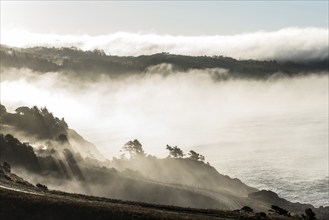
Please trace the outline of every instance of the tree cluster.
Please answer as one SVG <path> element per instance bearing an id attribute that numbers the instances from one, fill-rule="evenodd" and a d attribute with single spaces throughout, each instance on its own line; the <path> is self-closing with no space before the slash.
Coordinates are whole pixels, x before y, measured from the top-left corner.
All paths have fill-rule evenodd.
<path id="1" fill-rule="evenodd" d="M 1 113 L 0 118 L 1 122 L 8 125 L 12 125 L 16 127 L 21 130 L 38 137 L 41 139 L 52 139 L 56 138 L 60 134 L 66 134 L 68 127 L 67 123 L 65 122 L 64 118 L 60 119 L 56 117 L 54 117 L 52 113 L 48 111 L 46 107 L 39 109 L 36 105 L 31 108 L 24 106 L 17 108 L 14 113 L 8 113 L 5 108 L 5 106 L 1 105 Z"/>
<path id="2" fill-rule="evenodd" d="M 184 157 L 184 154 L 182 150 L 176 146 L 172 147 L 168 145 L 166 145 L 166 148 L 169 152 L 169 156 L 175 158 L 180 158 Z"/>
<path id="3" fill-rule="evenodd" d="M 278 215 L 289 216 L 290 216 L 290 215 L 289 211 L 282 208 L 278 206 L 274 205 L 271 206 L 271 207 Z"/>
<path id="4" fill-rule="evenodd" d="M 4 135 L 0 133 L 0 160 L 4 160 L 8 163 L 14 166 L 24 167 L 26 169 L 32 171 L 39 171 L 40 169 L 38 159 L 32 147 L 26 144 L 21 143 L 18 139 L 9 134 Z"/>
<path id="5" fill-rule="evenodd" d="M 203 162 L 205 161 L 205 157 L 202 155 L 192 150 L 190 150 L 188 154 L 190 159 L 198 161 L 202 161 Z"/>
<path id="6" fill-rule="evenodd" d="M 145 156 L 145 153 L 142 147 L 142 144 L 136 139 L 132 141 L 129 141 L 123 146 L 122 151 L 123 152 L 122 156 L 125 157 L 127 152 L 129 154 L 130 158 L 135 158 L 141 156 Z"/>
<path id="7" fill-rule="evenodd" d="M 137 157 L 146 156 L 141 143 L 136 139 L 132 141 L 129 141 L 123 146 L 121 151 L 122 153 L 121 157 L 124 158 L 128 156 L 132 159 Z M 183 150 L 176 146 L 174 146 L 166 145 L 166 149 L 170 152 L 169 153 L 168 157 L 175 158 L 184 158 L 185 154 L 184 154 Z M 204 162 L 206 158 L 202 155 L 192 150 L 190 150 L 187 158 L 192 160 Z"/>
<path id="8" fill-rule="evenodd" d="M 307 208 L 306 210 L 305 208 L 305 216 L 303 213 L 302 217 L 303 219 L 308 220 L 314 220 L 318 219 L 316 217 L 316 215 L 311 208 Z"/>
<path id="9" fill-rule="evenodd" d="M 34 71 L 42 73 L 47 72 L 59 72 L 64 71 L 68 73 L 79 73 L 89 77 L 94 80 L 95 75 L 100 75 L 105 74 L 114 77 L 124 74 L 133 74 L 137 72 L 142 72 L 153 66 L 165 63 L 171 64 L 181 70 L 216 68 L 222 68 L 227 69 L 230 73 L 230 77 L 245 78 L 267 79 L 276 73 L 281 72 L 289 76 L 310 73 L 328 71 L 328 58 L 311 60 L 307 62 L 297 61 L 299 62 L 283 61 L 278 62 L 271 60 L 266 61 L 248 60 L 237 60 L 233 58 L 221 56 L 190 56 L 169 54 L 166 52 L 150 55 L 145 55 L 136 57 L 128 56 L 122 57 L 106 55 L 104 51 L 97 49 L 90 51 L 83 51 L 75 47 L 67 48 L 34 47 L 26 48 L 0 47 L 0 66 L 6 68 L 28 68 Z M 217 72 L 213 77 L 218 80 L 222 80 L 223 75 Z"/>
<path id="10" fill-rule="evenodd" d="M 169 152 L 169 157 L 176 158 L 183 158 L 185 155 L 183 151 L 179 148 L 176 146 L 172 147 L 168 145 L 166 145 L 166 148 Z M 193 150 L 191 150 L 188 152 L 188 156 L 187 158 L 197 161 L 201 161 L 203 162 L 205 161 L 205 157 L 202 155 L 198 153 Z"/>

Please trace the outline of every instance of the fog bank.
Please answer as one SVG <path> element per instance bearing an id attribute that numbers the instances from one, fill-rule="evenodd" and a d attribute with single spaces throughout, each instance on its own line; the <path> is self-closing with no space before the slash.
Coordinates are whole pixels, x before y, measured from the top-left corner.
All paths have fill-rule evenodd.
<path id="1" fill-rule="evenodd" d="M 141 76 L 134 76 L 120 80 L 112 80 L 106 77 L 92 82 L 81 82 L 59 73 L 48 73 L 41 75 L 26 69 L 17 70 L 17 69 L 6 70 L 1 79 L 1 102 L 13 110 L 19 106 L 25 105 L 30 106 L 45 106 L 57 116 L 65 118 L 71 128 L 75 129 L 87 139 L 94 143 L 109 158 L 118 154 L 121 147 L 129 140 L 137 138 L 141 141 L 147 153 L 158 155 L 165 155 L 165 144 L 177 145 L 187 149 L 192 146 L 216 143 L 221 141 L 221 135 L 234 121 L 252 118 L 262 118 L 266 120 L 277 116 L 326 114 L 328 110 L 328 75 L 312 75 L 304 77 L 282 78 L 264 81 L 250 80 L 236 80 L 214 81 L 210 73 L 214 70 L 192 70 L 188 72 L 177 72 L 165 76 L 153 73 L 161 69 L 171 72 L 171 66 L 161 66 L 150 69 L 151 73 Z"/>
<path id="2" fill-rule="evenodd" d="M 10 46 L 25 47 L 34 46 L 67 47 L 74 46 L 86 50 L 92 50 L 96 48 L 102 49 L 108 54 L 124 56 L 129 56 L 146 55 L 163 52 L 167 52 L 175 54 L 179 54 L 199 56 L 208 55 L 220 55 L 232 57 L 237 59 L 286 60 L 301 61 L 317 59 L 328 59 L 328 29 L 311 27 L 307 28 L 303 28 L 291 27 L 272 32 L 264 31 L 234 35 L 192 36 L 184 36 L 162 35 L 151 33 L 134 33 L 120 32 L 97 36 L 81 35 L 67 35 L 45 34 L 32 33 L 19 29 L 7 29 L 2 31 L 1 40 L 1 44 L 5 44 Z"/>

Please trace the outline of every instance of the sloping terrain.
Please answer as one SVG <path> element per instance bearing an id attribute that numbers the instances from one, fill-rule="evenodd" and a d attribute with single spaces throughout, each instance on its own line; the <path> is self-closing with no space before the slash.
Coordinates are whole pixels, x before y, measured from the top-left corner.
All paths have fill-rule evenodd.
<path id="1" fill-rule="evenodd" d="M 63 118 L 61 119 L 54 117 L 52 113 L 46 108 L 38 108 L 35 106 L 31 108 L 23 106 L 16 109 L 14 113 L 7 112 L 5 106 L 1 105 L 0 125 L 2 133 L 6 133 L 15 134 L 15 136 L 23 140 L 27 138 L 29 142 L 36 143 L 39 145 L 44 145 L 42 144 L 51 145 L 53 141 L 62 142 L 61 137 L 70 141 L 70 146 L 64 146 L 74 152 L 78 152 L 81 156 L 95 158 L 103 161 L 104 158 L 94 145 L 86 140 L 74 130 L 69 127 Z"/>
<path id="2" fill-rule="evenodd" d="M 47 189 L 35 187 L 16 175 L 6 171 L 0 166 L 0 212 L 2 219 L 94 219 L 176 219 L 201 219 L 260 219 L 260 215 L 252 212 L 245 212 L 240 210 L 234 211 L 225 211 L 206 209 L 197 209 L 176 207 L 134 202 L 130 202 L 99 197 L 95 197 L 78 194 L 73 194 L 56 191 L 50 191 Z M 272 216 L 268 219 L 289 219 L 288 217 Z"/>
<path id="3" fill-rule="evenodd" d="M 60 71 L 69 74 L 77 74 L 80 79 L 92 79 L 101 74 L 105 74 L 114 77 L 118 77 L 125 76 L 130 74 L 143 73 L 147 72 L 148 68 L 165 63 L 173 66 L 175 70 L 184 71 L 194 69 L 208 69 L 215 68 L 225 69 L 230 72 L 230 76 L 240 78 L 250 78 L 265 79 L 276 73 L 283 73 L 287 75 L 296 75 L 296 74 L 328 71 L 328 60 L 314 60 L 304 63 L 299 63 L 287 61 L 283 62 L 272 61 L 238 60 L 229 57 L 217 56 L 210 57 L 208 56 L 200 56 L 196 57 L 163 53 L 133 57 L 123 57 L 106 55 L 102 50 L 85 51 L 75 48 L 50 48 L 44 47 L 22 48 L 16 48 L 0 45 L 1 61 L 0 63 L 2 68 L 27 68 L 41 73 L 48 72 L 56 72 Z M 214 78 L 222 79 L 222 74 L 215 71 Z"/>
<path id="4" fill-rule="evenodd" d="M 41 209 L 47 212 L 57 211 L 63 213 L 62 209 L 81 209 L 78 207 L 90 207 L 89 211 L 82 210 L 81 215 L 88 215 L 84 212 L 97 213 L 110 213 L 114 216 L 121 216 L 123 212 L 109 208 L 108 201 L 115 201 L 112 199 L 135 201 L 128 204 L 136 204 L 147 203 L 162 210 L 167 210 L 164 205 L 171 205 L 184 207 L 227 210 L 239 210 L 245 206 L 251 207 L 257 212 L 267 213 L 273 204 L 288 210 L 293 214 L 302 214 L 306 208 L 311 208 L 320 219 L 325 219 L 329 212 L 329 207 L 315 209 L 312 205 L 293 203 L 278 197 L 274 192 L 260 191 L 250 187 L 240 181 L 221 174 L 209 164 L 189 158 L 165 158 L 161 159 L 145 154 L 129 158 L 116 158 L 111 161 L 101 161 L 93 157 L 82 157 L 80 151 L 84 151 L 83 143 L 89 144 L 79 134 L 73 133 L 74 139 L 69 135 L 68 126 L 64 120 L 60 120 L 47 111 L 36 108 L 21 107 L 14 113 L 8 113 L 5 107 L 1 105 L 1 115 L 0 119 L 1 131 L 9 131 L 24 137 L 27 142 L 30 138 L 39 144 L 24 143 L 13 135 L 4 133 L 0 135 L 0 163 L 7 162 L 11 165 L 13 171 L 24 178 L 2 171 L 2 185 L 18 185 L 20 189 L 29 189 L 35 197 L 30 201 L 30 195 L 23 194 L 2 189 L 3 203 L 7 200 L 11 203 L 20 204 L 21 214 L 29 210 L 35 210 L 34 214 L 38 216 L 37 209 Z M 39 183 L 46 184 L 49 188 L 74 193 L 84 194 L 79 196 L 51 191 L 50 195 L 42 191 L 37 193 L 33 184 Z M 143 212 L 152 213 L 157 213 L 159 209 L 143 210 L 141 215 L 134 205 L 131 216 L 145 216 Z M 105 197 L 101 201 L 106 203 L 94 203 L 94 196 Z M 73 146 L 71 141 L 77 139 L 84 141 Z M 169 218 L 177 219 L 177 213 L 172 215 L 167 213 Z M 190 209 L 173 208 L 179 212 Z M 217 211 L 211 212 L 210 216 L 216 216 Z M 35 208 L 29 208 L 36 200 Z M 219 218 L 225 218 L 220 213 Z M 238 214 L 235 212 L 223 212 L 228 213 Z M 153 218 L 153 214 L 147 214 Z M 59 193 L 63 197 L 58 197 Z M 238 218 L 239 214 L 233 218 Z"/>

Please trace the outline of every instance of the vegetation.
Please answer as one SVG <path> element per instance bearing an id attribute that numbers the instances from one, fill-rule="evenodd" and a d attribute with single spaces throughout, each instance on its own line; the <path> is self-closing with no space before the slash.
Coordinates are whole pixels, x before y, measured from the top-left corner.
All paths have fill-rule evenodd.
<path id="1" fill-rule="evenodd" d="M 311 60 L 306 63 L 301 63 L 288 61 L 280 62 L 275 61 L 237 60 L 229 57 L 217 56 L 210 57 L 208 56 L 199 56 L 195 57 L 191 56 L 177 55 L 165 53 L 160 53 L 152 55 L 133 57 L 122 57 L 106 55 L 102 50 L 85 51 L 75 48 L 49 48 L 45 47 L 21 48 L 14 48 L 1 45 L 0 55 L 1 57 L 0 63 L 2 67 L 7 68 L 13 67 L 16 68 L 28 68 L 35 71 L 42 72 L 55 72 L 62 71 L 68 74 L 76 73 L 83 77 L 92 79 L 96 76 L 104 73 L 113 77 L 119 77 L 138 72 L 143 73 L 151 66 L 164 63 L 171 64 L 175 69 L 185 71 L 191 69 L 224 68 L 230 72 L 230 77 L 267 79 L 274 74 L 280 72 L 290 76 L 303 73 L 328 70 L 328 59 L 320 60 Z M 214 79 L 223 80 L 222 73 L 214 74 Z"/>
<path id="2" fill-rule="evenodd" d="M 48 190 L 48 187 L 45 185 L 38 183 L 37 182 L 36 187 L 42 190 Z"/>
<path id="3" fill-rule="evenodd" d="M 317 218 L 316 219 L 316 214 L 313 212 L 311 208 L 307 208 L 306 210 L 305 208 L 305 215 L 302 215 L 303 219 L 308 220 L 316 220 Z"/>
<path id="4" fill-rule="evenodd" d="M 180 158 L 184 157 L 184 154 L 182 150 L 176 146 L 172 147 L 168 145 L 166 145 L 166 148 L 169 152 L 169 156 L 175 158 Z"/>
<path id="5" fill-rule="evenodd" d="M 172 147 L 168 145 L 166 145 L 166 148 L 169 152 L 169 157 L 176 158 L 183 158 L 185 155 L 181 149 L 176 146 Z M 196 161 L 200 161 L 204 162 L 205 161 L 205 157 L 202 155 L 192 150 L 190 150 L 188 154 L 189 156 L 188 158 Z M 209 163 L 208 164 L 209 166 Z"/>
<path id="6" fill-rule="evenodd" d="M 5 114 L 7 113 L 6 107 L 0 103 L 0 117 Z"/>
<path id="7" fill-rule="evenodd" d="M 290 215 L 289 211 L 282 208 L 278 206 L 274 205 L 271 206 L 271 207 L 277 214 L 285 216 L 290 216 Z"/>
<path id="8" fill-rule="evenodd" d="M 68 139 L 66 135 L 64 134 L 60 134 L 56 139 L 59 143 L 63 144 L 68 143 Z"/>
<path id="9" fill-rule="evenodd" d="M 36 105 L 31 108 L 24 106 L 16 109 L 15 112 L 17 113 L 9 113 L 3 110 L 0 119 L 1 123 L 13 126 L 29 134 L 36 136 L 41 139 L 53 139 L 57 137 L 61 134 L 66 134 L 67 132 L 68 126 L 64 119 L 65 118 L 60 119 L 56 117 L 54 117 L 52 113 L 50 113 L 46 107 L 39 109 Z"/>
<path id="10" fill-rule="evenodd" d="M 3 162 L 2 168 L 3 166 L 4 171 L 10 173 L 11 171 L 11 167 L 7 162 Z"/>
<path id="11" fill-rule="evenodd" d="M 46 196 L 38 194 L 31 194 L 18 192 L 0 188 L 0 214 L 3 219 L 55 219 L 93 219 L 97 220 L 106 219 L 121 220 L 139 219 L 166 220 L 178 220 L 182 219 L 197 220 L 234 219 L 247 220 L 260 219 L 258 214 L 252 214 L 233 211 L 226 211 L 210 209 L 201 209 L 185 208 L 174 206 L 168 206 L 135 202 L 124 201 L 83 195 L 66 193 L 58 191 L 48 191 Z M 274 217 L 270 219 L 277 220 L 275 219 L 286 220 Z"/>
<path id="12" fill-rule="evenodd" d="M 169 157 L 161 159 L 146 154 L 141 143 L 136 139 L 128 142 L 123 146 L 122 150 L 127 157 L 110 161 L 103 162 L 90 158 L 83 158 L 79 153 L 72 151 L 72 147 L 68 138 L 68 127 L 64 120 L 57 119 L 45 108 L 29 107 L 19 107 L 14 114 L 4 110 L 1 116 L 1 124 L 10 125 L 15 128 L 21 128 L 24 120 L 28 121 L 34 118 L 40 120 L 33 125 L 26 126 L 27 131 L 39 132 L 42 128 L 46 128 L 49 133 L 48 139 L 43 139 L 45 146 L 33 147 L 27 142 L 23 143 L 11 134 L 0 134 L 0 161 L 5 163 L 1 166 L 0 179 L 2 174 L 4 179 L 27 185 L 29 184 L 11 174 L 8 170 L 19 168 L 23 168 L 29 171 L 28 174 L 38 175 L 38 180 L 47 184 L 58 180 L 61 184 L 66 183 L 82 184 L 80 192 L 85 193 L 123 199 L 163 204 L 192 207 L 229 209 L 226 202 L 216 199 L 221 197 L 223 191 L 224 198 L 232 196 L 232 204 L 236 204 L 235 199 L 239 200 L 241 195 L 251 200 L 268 204 L 277 204 L 281 206 L 271 206 L 274 211 L 283 218 L 289 217 L 288 209 L 295 213 L 299 213 L 312 206 L 299 204 L 295 205 L 278 197 L 275 193 L 270 191 L 262 192 L 247 186 L 240 181 L 220 174 L 216 169 L 204 163 L 204 156 L 191 149 L 187 157 L 179 147 L 166 145 L 166 148 L 169 152 Z M 264 219 L 265 213 L 254 213 L 250 207 L 246 206 L 239 211 L 250 217 L 258 219 Z M 315 219 L 315 213 L 310 209 L 305 212 L 304 219 Z M 41 184 L 36 184 L 39 191 L 45 191 L 48 186 Z M 326 209 L 316 209 L 317 216 L 322 216 Z M 255 209 L 260 210 L 254 203 L 245 203 L 240 204 L 252 204 Z"/>
<path id="13" fill-rule="evenodd" d="M 7 135 L 0 134 L 0 161 L 6 162 L 14 166 L 21 167 L 31 171 L 36 172 L 40 171 L 40 167 L 38 161 L 38 159 L 32 147 L 26 144 L 22 143 L 16 138 L 14 137 L 10 134 L 5 134 Z"/>
<path id="14" fill-rule="evenodd" d="M 188 154 L 189 154 L 189 158 L 196 161 L 200 161 L 204 162 L 205 161 L 205 157 L 202 155 L 192 150 L 190 150 Z"/>
<path id="15" fill-rule="evenodd" d="M 253 209 L 248 206 L 245 206 L 241 208 L 242 211 L 247 212 L 253 212 Z"/>
<path id="16" fill-rule="evenodd" d="M 144 149 L 143 151 L 142 145 L 136 138 L 135 140 L 127 142 L 123 147 L 122 150 L 124 152 L 129 153 L 130 157 L 130 158 L 134 158 L 142 156 L 145 156 Z M 125 153 L 124 154 L 125 156 Z"/>

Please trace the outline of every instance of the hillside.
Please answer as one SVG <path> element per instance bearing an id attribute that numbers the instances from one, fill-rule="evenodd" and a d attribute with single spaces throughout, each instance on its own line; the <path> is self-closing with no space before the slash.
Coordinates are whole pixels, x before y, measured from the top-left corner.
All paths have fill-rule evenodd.
<path id="1" fill-rule="evenodd" d="M 329 60 L 311 60 L 308 62 L 300 63 L 287 61 L 283 62 L 272 61 L 242 60 L 237 60 L 229 57 L 217 56 L 210 57 L 208 56 L 196 56 L 198 57 L 161 53 L 152 55 L 133 57 L 123 57 L 107 55 L 102 50 L 85 51 L 75 48 L 48 48 L 44 47 L 22 48 L 15 48 L 1 45 L 1 68 L 27 68 L 41 73 L 48 72 L 64 72 L 68 74 L 76 74 L 81 78 L 85 78 L 93 79 L 95 76 L 103 74 L 113 77 L 120 77 L 132 74 L 142 74 L 148 72 L 149 68 L 155 66 L 162 64 L 169 64 L 173 66 L 173 71 L 185 71 L 195 69 L 227 69 L 230 77 L 241 78 L 249 78 L 266 79 L 272 75 L 278 73 L 291 76 L 294 75 L 311 73 L 324 71 L 328 71 Z M 223 78 L 222 73 L 214 71 L 214 78 L 219 80 Z"/>
<path id="2" fill-rule="evenodd" d="M 130 169 L 127 164 L 123 169 L 118 171 L 118 167 L 112 165 L 98 160 L 94 157 L 86 157 L 82 156 L 85 150 L 83 145 L 73 146 L 74 140 L 67 131 L 68 127 L 64 120 L 60 120 L 44 109 L 21 107 L 16 110 L 16 113 L 9 113 L 4 110 L 0 117 L 1 121 L 1 131 L 0 140 L 1 144 L 0 151 L 0 162 L 8 162 L 12 165 L 13 169 L 32 182 L 39 180 L 54 188 L 65 190 L 72 188 L 73 192 L 85 193 L 93 195 L 103 195 L 114 198 L 163 204 L 207 208 L 214 207 L 231 208 L 225 202 L 217 200 L 197 191 L 192 188 L 174 186 L 179 182 L 166 181 L 157 177 L 149 179 L 145 170 Z M 218 184 L 222 183 L 223 187 L 229 182 L 235 183 L 236 181 L 229 178 L 223 178 L 218 172 L 214 175 L 208 175 Z M 179 172 L 196 172 L 200 166 L 186 166 Z M 138 161 L 146 163 L 151 162 L 161 164 L 161 160 L 150 157 Z M 170 173 L 172 168 L 162 163 L 164 173 Z M 23 138 L 28 142 L 23 143 L 17 138 L 6 132 L 12 132 L 15 136 Z M 241 188 L 249 188 L 245 185 L 238 182 Z M 53 119 L 55 123 L 49 122 L 48 117 Z M 199 178 L 197 178 L 192 182 L 195 185 Z M 203 172 L 207 173 L 208 169 L 203 168 Z M 122 163 L 130 162 L 122 159 Z M 140 177 L 135 174 L 141 173 Z M 1 109 L 6 109 L 3 105 Z"/>
<path id="3" fill-rule="evenodd" d="M 182 219 L 196 219 L 200 220 L 207 219 L 282 219 L 292 219 L 291 217 L 274 214 L 256 213 L 252 211 L 237 210 L 233 211 L 226 211 L 210 209 L 197 209 L 177 207 L 126 201 L 110 199 L 101 197 L 96 197 L 62 192 L 34 186 L 6 169 L 0 164 L 0 213 L 3 219 L 19 219 L 23 218 L 34 219 L 48 219 L 49 215 L 53 219 L 66 219 L 70 218 L 77 219 L 107 219 L 110 217 L 113 219 L 173 219 L 177 220 Z M 293 219 L 299 218 L 295 216 Z"/>
<path id="4" fill-rule="evenodd" d="M 28 140 L 28 142 L 36 143 L 40 146 L 45 145 L 51 145 L 53 141 L 61 141 L 57 139 L 62 135 L 65 135 L 70 143 L 69 149 L 74 152 L 79 152 L 84 157 L 89 157 L 103 160 L 104 158 L 93 144 L 87 141 L 74 130 L 69 128 L 69 127 L 63 118 L 54 117 L 52 113 L 45 107 L 40 109 L 35 106 L 31 108 L 25 106 L 17 108 L 14 113 L 7 112 L 6 107 L 0 104 L 1 109 L 0 120 L 1 132 L 15 134 L 15 136 L 23 140 Z"/>
<path id="5" fill-rule="evenodd" d="M 36 107 L 31 108 L 25 107 L 17 108 L 16 113 L 8 113 L 2 104 L 0 122 L 1 129 L 0 142 L 0 163 L 7 162 L 11 165 L 13 171 L 32 184 L 42 183 L 53 189 L 92 196 L 98 196 L 115 199 L 162 205 L 170 205 L 195 208 L 230 210 L 236 210 L 246 206 L 252 207 L 255 212 L 268 212 L 272 205 L 276 205 L 288 210 L 292 213 L 302 214 L 306 208 L 311 208 L 321 219 L 329 213 L 329 207 L 315 209 L 312 205 L 293 203 L 280 198 L 273 192 L 260 191 L 250 187 L 240 181 L 221 174 L 213 167 L 202 160 L 190 158 L 157 158 L 147 154 L 143 151 L 142 146 L 137 140 L 129 141 L 125 147 L 131 152 L 130 157 L 116 158 L 104 161 L 85 153 L 84 139 L 73 130 L 69 131 L 66 122 L 55 117 L 45 108 L 40 109 Z M 21 142 L 22 137 L 25 142 Z"/>

